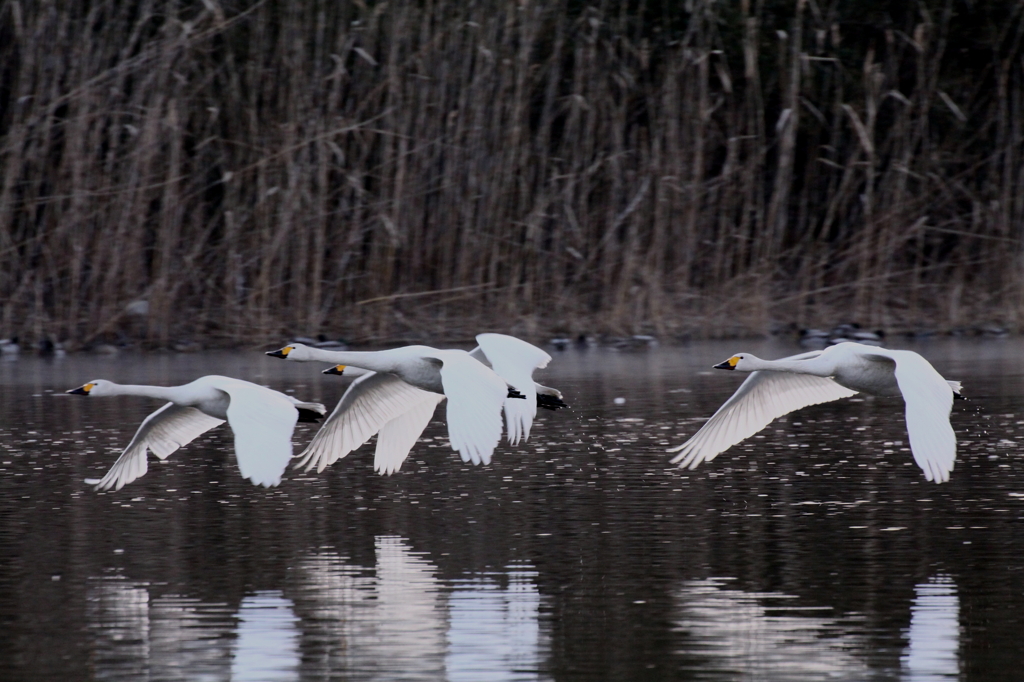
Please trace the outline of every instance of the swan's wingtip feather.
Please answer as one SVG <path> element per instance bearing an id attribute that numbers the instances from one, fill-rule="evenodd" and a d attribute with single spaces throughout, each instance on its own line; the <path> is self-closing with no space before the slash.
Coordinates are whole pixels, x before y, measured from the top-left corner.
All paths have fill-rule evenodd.
<path id="1" fill-rule="evenodd" d="M 92 487 L 95 492 L 105 492 L 114 487 L 114 482 L 105 477 L 101 478 L 87 478 L 83 480 L 85 484 Z M 116 489 L 120 489 L 119 485 Z"/>
<path id="2" fill-rule="evenodd" d="M 312 454 L 308 448 L 297 455 L 293 455 L 292 459 L 296 460 L 292 466 L 293 469 L 298 470 L 302 469 L 303 471 L 308 472 L 312 465 L 311 461 L 312 457 Z"/>

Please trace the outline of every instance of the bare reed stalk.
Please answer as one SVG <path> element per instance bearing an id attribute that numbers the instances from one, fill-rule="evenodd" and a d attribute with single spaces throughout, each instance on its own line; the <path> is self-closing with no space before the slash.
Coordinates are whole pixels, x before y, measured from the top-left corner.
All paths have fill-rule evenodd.
<path id="1" fill-rule="evenodd" d="M 0 335 L 80 344 L 125 340 L 165 347 L 190 338 L 216 345 L 258 344 L 297 334 L 340 336 L 359 341 L 461 339 L 487 328 L 523 334 L 652 332 L 679 337 L 758 333 L 780 323 L 823 324 L 854 316 L 867 325 L 946 328 L 995 319 L 1018 329 L 1024 320 L 1024 3 L 924 1 L 880 19 L 843 2 L 609 3 L 396 0 L 392 3 L 261 0 L 35 2 L 0 0 Z"/>

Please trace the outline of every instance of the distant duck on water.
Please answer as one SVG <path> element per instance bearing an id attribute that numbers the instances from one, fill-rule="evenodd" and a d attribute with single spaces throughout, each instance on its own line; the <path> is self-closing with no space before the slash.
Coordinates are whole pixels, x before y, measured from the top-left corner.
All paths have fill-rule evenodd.
<path id="1" fill-rule="evenodd" d="M 344 339 L 331 339 L 321 332 L 315 339 L 310 337 L 300 336 L 294 338 L 292 343 L 325 350 L 334 351 L 343 351 L 349 349 L 349 345 Z"/>
<path id="2" fill-rule="evenodd" d="M 862 329 L 858 323 L 842 323 L 828 331 L 811 328 L 801 329 L 799 333 L 799 342 L 801 346 L 811 349 L 820 349 L 846 342 L 855 342 L 865 345 L 880 346 L 884 343 L 885 334 L 883 330 L 870 331 Z"/>
<path id="3" fill-rule="evenodd" d="M 10 337 L 12 338 L 0 339 L 0 355 L 11 357 L 16 356 L 20 354 L 21 348 L 18 342 L 18 337 Z"/>

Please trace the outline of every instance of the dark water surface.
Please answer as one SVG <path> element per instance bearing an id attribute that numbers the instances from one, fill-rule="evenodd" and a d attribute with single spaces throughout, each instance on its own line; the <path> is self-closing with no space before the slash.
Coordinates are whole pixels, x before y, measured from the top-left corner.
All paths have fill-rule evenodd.
<path id="1" fill-rule="evenodd" d="M 118 492 L 96 494 L 81 479 L 101 476 L 157 402 L 139 398 L 80 398 L 59 393 L 98 377 L 126 383 L 179 384 L 209 373 L 237 376 L 334 406 L 348 380 L 320 375 L 321 365 L 281 362 L 253 352 L 16 360 L 0 362 L 0 679 L 205 680 L 1020 680 L 1024 674 L 1024 480 L 1024 345 L 1011 341 L 945 341 L 913 346 L 949 378 L 962 380 L 970 401 L 955 403 L 952 421 L 959 440 L 958 462 L 948 485 L 928 484 L 910 456 L 900 400 L 858 398 L 801 410 L 694 471 L 673 469 L 664 448 L 681 443 L 736 389 L 742 377 L 708 369 L 738 350 L 773 358 L 800 352 L 797 346 L 756 342 L 720 342 L 631 353 L 589 350 L 560 353 L 538 380 L 562 389 L 573 410 L 541 414 L 525 447 L 501 445 L 487 468 L 463 464 L 447 445 L 445 426 L 435 419 L 400 472 L 387 478 L 372 472 L 372 443 L 316 476 L 290 471 L 280 488 L 258 489 L 239 477 L 226 425 L 199 439 Z M 300 424 L 296 453 L 317 427 Z"/>

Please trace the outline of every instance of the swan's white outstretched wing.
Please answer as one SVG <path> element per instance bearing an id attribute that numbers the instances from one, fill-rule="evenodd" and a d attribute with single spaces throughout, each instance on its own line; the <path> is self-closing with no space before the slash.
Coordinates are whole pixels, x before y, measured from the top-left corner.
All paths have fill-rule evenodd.
<path id="1" fill-rule="evenodd" d="M 450 441 L 453 449 L 458 451 L 463 461 L 488 464 L 502 433 L 501 409 L 508 392 L 506 382 L 493 371 L 463 351 L 441 351 L 439 357 L 443 363 L 440 371 L 444 390 L 448 399 L 447 418 Z"/>
<path id="2" fill-rule="evenodd" d="M 296 467 L 308 471 L 315 466 L 318 472 L 359 447 L 393 421 L 398 420 L 382 434 L 385 442 L 378 441 L 375 469 L 381 471 L 380 462 L 389 462 L 384 468 L 388 474 L 397 469 L 426 425 L 430 415 L 423 416 L 428 402 L 430 414 L 444 396 L 419 389 L 390 374 L 370 372 L 365 374 L 353 382 L 345 392 L 332 413 L 307 447 L 300 455 Z M 405 418 L 406 415 L 417 408 L 421 410 Z M 408 442 L 408 447 L 400 453 L 402 444 Z"/>
<path id="3" fill-rule="evenodd" d="M 953 401 L 953 387 L 921 356 L 911 351 L 873 349 L 871 354 L 895 362 L 895 376 L 905 402 L 906 420 L 911 450 L 915 461 L 923 471 L 927 480 L 939 483 L 948 481 L 955 462 L 956 448 L 956 437 L 949 420 Z"/>
<path id="4" fill-rule="evenodd" d="M 506 398 L 504 405 L 508 442 L 515 446 L 519 441 L 528 439 L 531 427 L 537 411 L 536 386 L 532 378 L 533 371 L 547 366 L 551 359 L 550 355 L 541 349 L 517 338 L 500 334 L 487 333 L 478 335 L 476 339 L 492 368 L 507 383 L 524 395 L 526 399 Z"/>
<path id="5" fill-rule="evenodd" d="M 668 451 L 680 453 L 670 461 L 682 467 L 694 468 L 703 461 L 710 460 L 723 451 L 758 432 L 775 419 L 788 413 L 810 405 L 828 402 L 855 395 L 856 391 L 848 389 L 827 378 L 789 372 L 754 371 L 695 435 L 682 445 Z"/>
<path id="6" fill-rule="evenodd" d="M 292 455 L 292 434 L 298 418 L 298 411 L 286 395 L 248 382 L 233 381 L 219 383 L 216 387 L 229 395 L 230 401 L 227 410 L 228 421 L 234 433 L 236 458 L 241 475 L 256 484 L 268 487 L 278 485 Z"/>
<path id="7" fill-rule="evenodd" d="M 169 455 L 207 431 L 223 423 L 220 419 L 209 416 L 194 408 L 168 403 L 152 413 L 143 421 L 132 440 L 107 473 L 102 479 L 85 479 L 86 483 L 100 491 L 112 488 L 116 490 L 144 475 L 148 471 L 147 450 L 151 450 L 159 459 L 166 459 Z"/>
<path id="8" fill-rule="evenodd" d="M 405 413 L 389 421 L 380 429 L 377 440 L 374 462 L 374 468 L 378 473 L 390 475 L 401 467 L 419 436 L 426 427 L 434 413 L 437 404 L 444 399 L 443 395 L 424 391 L 420 391 L 423 395 L 418 403 Z"/>

